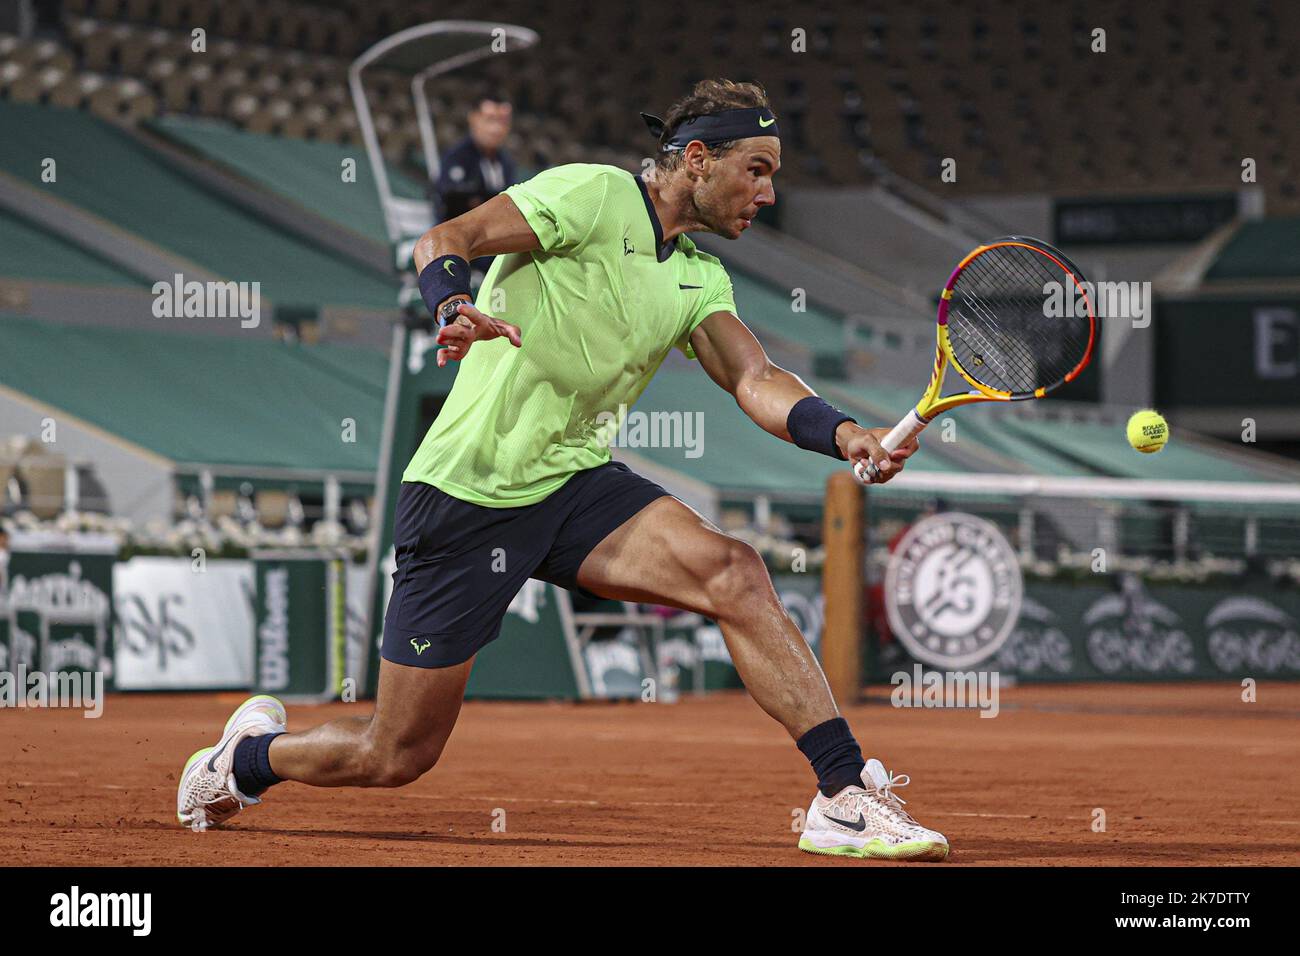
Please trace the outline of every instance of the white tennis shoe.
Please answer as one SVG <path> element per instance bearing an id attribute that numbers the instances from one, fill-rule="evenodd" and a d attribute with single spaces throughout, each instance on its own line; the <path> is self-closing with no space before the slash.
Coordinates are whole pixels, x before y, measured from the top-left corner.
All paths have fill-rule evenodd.
<path id="1" fill-rule="evenodd" d="M 193 754 L 186 763 L 178 785 L 177 800 L 177 818 L 183 824 L 198 832 L 223 824 L 246 806 L 259 804 L 261 799 L 242 794 L 237 787 L 232 768 L 236 746 L 245 738 L 286 731 L 287 717 L 284 706 L 277 698 L 259 694 L 243 702 L 230 717 L 216 746 L 204 748 Z"/>
<path id="2" fill-rule="evenodd" d="M 879 760 L 871 758 L 862 772 L 863 787 L 848 786 L 830 799 L 818 793 L 808 810 L 805 827 L 798 847 L 809 853 L 867 858 L 916 861 L 945 859 L 949 851 L 948 841 L 941 833 L 920 826 L 902 807 L 905 802 L 892 790 L 910 784 L 909 776 L 888 773 Z"/>

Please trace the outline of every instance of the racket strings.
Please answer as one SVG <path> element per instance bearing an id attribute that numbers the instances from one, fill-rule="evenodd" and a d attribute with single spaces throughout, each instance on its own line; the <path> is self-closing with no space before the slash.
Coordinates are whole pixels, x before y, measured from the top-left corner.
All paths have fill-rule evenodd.
<path id="1" fill-rule="evenodd" d="M 956 362 L 972 378 L 986 386 L 1017 395 L 1056 385 L 1085 358 L 1092 335 L 1091 308 L 1070 308 L 1077 293 L 1076 280 L 1044 252 L 1020 246 L 994 246 L 968 262 L 954 285 L 948 320 L 949 339 Z M 1054 315 L 1049 308 L 1054 289 L 1063 314 Z"/>
<path id="2" fill-rule="evenodd" d="M 1005 360 L 999 364 L 1006 372 L 1008 384 L 1014 382 L 1025 383 L 1037 378 L 1038 363 L 1023 334 L 1027 311 L 1030 318 L 1042 317 L 1042 288 L 1044 284 L 1055 280 L 1057 276 L 1040 267 L 1037 275 L 1027 269 L 1016 247 L 1005 247 L 1010 254 L 994 263 L 988 253 L 973 260 L 973 276 L 977 281 L 971 283 L 963 290 L 972 310 L 981 319 L 987 334 L 982 337 L 983 344 Z M 987 304 L 976 288 L 985 289 L 994 303 Z M 988 362 L 990 355 L 976 356 Z"/>
<path id="3" fill-rule="evenodd" d="M 1049 283 L 1061 290 L 1061 304 L 1064 310 L 1064 296 L 1069 295 L 1072 299 L 1078 290 L 1076 277 L 1072 277 L 1052 258 L 1043 252 L 1019 246 L 998 246 L 990 253 L 977 258 L 981 269 L 996 274 L 999 268 L 1006 269 L 1020 280 L 1020 289 L 1032 307 L 1028 310 L 1027 317 L 1042 329 L 1065 334 L 1080 351 L 1079 359 L 1091 336 L 1091 303 L 1079 314 L 1049 317 L 1047 307 L 1049 294 L 1043 290 Z"/>
<path id="4" fill-rule="evenodd" d="M 968 291 L 967 295 L 971 309 L 970 319 L 979 321 L 972 321 L 969 331 L 973 337 L 978 337 L 981 349 L 979 353 L 986 363 L 992 364 L 1008 381 L 1016 376 L 1007 366 L 1008 360 L 1014 360 L 1019 372 L 1034 367 L 1034 359 L 1021 343 L 1012 341 L 1010 345 L 1014 346 L 1014 355 L 1003 356 L 1002 351 L 994 347 L 993 341 L 989 336 L 997 336 L 997 316 L 975 293 Z"/>
<path id="5" fill-rule="evenodd" d="M 1007 340 L 1004 332 L 999 332 L 999 315 L 972 290 L 966 289 L 962 317 L 970 321 L 957 336 L 953 336 L 953 322 L 949 321 L 950 337 L 960 364 L 978 380 L 987 384 L 994 384 L 981 374 L 981 366 L 987 365 L 1002 375 L 1002 383 L 1019 382 L 1035 376 L 1036 362 L 1023 344 L 1014 339 Z M 1017 390 L 1001 384 L 1003 390 Z M 993 340 L 1000 338 L 1004 341 L 999 344 Z"/>
<path id="6" fill-rule="evenodd" d="M 1002 303 L 990 305 L 974 289 L 966 288 L 956 303 L 955 318 L 949 318 L 949 337 L 957 363 L 978 381 L 1009 391 L 1032 376 L 1035 370 L 1032 358 L 1022 348 L 1005 341 L 1005 334 L 999 332 L 998 310 L 1006 311 Z"/>

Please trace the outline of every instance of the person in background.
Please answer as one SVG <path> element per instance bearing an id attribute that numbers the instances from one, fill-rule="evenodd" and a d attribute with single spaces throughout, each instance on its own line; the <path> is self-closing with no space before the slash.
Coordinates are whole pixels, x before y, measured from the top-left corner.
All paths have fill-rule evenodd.
<path id="1" fill-rule="evenodd" d="M 448 150 L 442 159 L 440 174 L 435 184 L 435 199 L 440 221 L 452 219 L 476 207 L 516 183 L 516 168 L 513 160 L 503 147 L 511 131 L 512 105 L 502 97 L 488 94 L 480 98 L 468 116 L 469 135 Z M 493 258 L 485 255 L 472 261 L 471 266 L 476 272 L 485 273 Z"/>

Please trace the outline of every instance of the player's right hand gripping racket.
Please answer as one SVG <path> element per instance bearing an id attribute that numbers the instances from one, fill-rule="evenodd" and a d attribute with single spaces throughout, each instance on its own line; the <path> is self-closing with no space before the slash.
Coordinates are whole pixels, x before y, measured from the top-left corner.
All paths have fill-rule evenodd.
<path id="1" fill-rule="evenodd" d="M 1062 253 L 1038 239 L 1010 235 L 978 247 L 960 262 L 941 293 L 937 321 L 937 352 L 931 381 L 920 402 L 880 442 L 889 453 L 911 441 L 938 415 L 960 405 L 982 401 L 1013 401 L 1040 398 L 1077 377 L 1090 361 L 1097 333 L 1097 319 L 1082 274 Z M 939 397 L 947 366 L 951 365 L 971 389 Z M 877 478 L 877 468 L 864 458 L 853 465 L 858 480 L 869 485 Z"/>

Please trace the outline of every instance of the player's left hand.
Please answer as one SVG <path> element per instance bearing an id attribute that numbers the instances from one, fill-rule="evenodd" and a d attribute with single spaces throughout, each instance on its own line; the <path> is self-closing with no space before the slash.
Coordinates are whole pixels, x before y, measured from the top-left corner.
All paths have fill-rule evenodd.
<path id="1" fill-rule="evenodd" d="M 863 428 L 851 422 L 845 422 L 837 429 L 836 440 L 842 454 L 855 466 L 859 460 L 866 460 L 876 467 L 877 476 L 873 483 L 878 484 L 886 482 L 902 471 L 905 461 L 919 449 L 919 441 L 916 437 L 908 444 L 900 447 L 891 453 L 886 452 L 880 442 L 889 432 L 890 428 Z"/>

